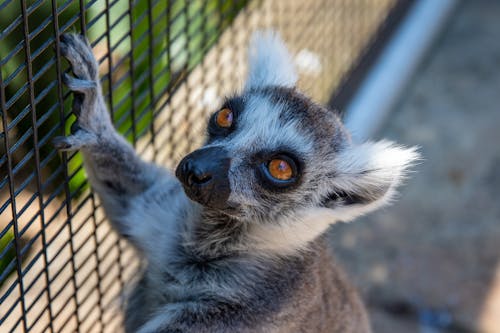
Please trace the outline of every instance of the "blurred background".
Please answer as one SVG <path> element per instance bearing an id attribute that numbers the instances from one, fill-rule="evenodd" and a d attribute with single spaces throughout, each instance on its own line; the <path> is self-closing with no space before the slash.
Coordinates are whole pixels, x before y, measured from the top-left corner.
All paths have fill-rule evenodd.
<path id="1" fill-rule="evenodd" d="M 182 156 L 202 143 L 207 116 L 216 108 L 222 97 L 239 89 L 245 76 L 246 49 L 251 32 L 268 27 L 279 31 L 291 49 L 300 76 L 299 87 L 314 98 L 342 114 L 355 140 L 387 138 L 406 145 L 418 145 L 424 158 L 410 176 L 396 204 L 355 223 L 334 225 L 330 235 L 337 255 L 368 305 L 375 332 L 500 332 L 500 207 L 497 203 L 500 186 L 499 112 L 500 88 L 500 1 L 492 0 L 228 0 L 187 1 L 173 0 L 51 0 L 2 0 L 0 8 L 0 332 L 112 332 L 121 331 L 121 293 L 140 265 L 133 250 L 109 228 L 98 199 L 89 189 L 79 153 L 57 154 L 50 142 L 54 136 L 67 133 L 74 117 L 71 113 L 71 95 L 61 83 L 61 76 L 69 67 L 58 51 L 60 33 L 74 32 L 87 34 L 99 62 L 103 88 L 115 125 L 145 158 L 172 168 Z"/>
<path id="2" fill-rule="evenodd" d="M 410 176 L 397 201 L 393 206 L 350 224 L 334 226 L 332 238 L 338 255 L 361 290 L 370 306 L 375 332 L 500 332 L 500 132 L 498 128 L 500 124 L 500 2 L 490 0 L 462 1 L 454 8 L 442 30 L 426 53 L 413 76 L 374 138 L 388 138 L 403 144 L 420 146 L 423 159 Z"/>

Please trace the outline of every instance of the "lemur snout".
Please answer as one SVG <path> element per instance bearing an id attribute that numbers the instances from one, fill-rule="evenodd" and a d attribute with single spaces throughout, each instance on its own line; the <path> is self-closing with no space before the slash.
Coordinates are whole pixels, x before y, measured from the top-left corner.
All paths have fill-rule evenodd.
<path id="1" fill-rule="evenodd" d="M 227 151 L 220 147 L 210 147 L 197 150 L 184 157 L 176 169 L 176 176 L 182 183 L 185 191 L 189 198 L 206 206 L 214 208 L 225 208 L 227 201 L 230 194 L 230 186 L 228 177 L 228 173 L 230 162 Z"/>

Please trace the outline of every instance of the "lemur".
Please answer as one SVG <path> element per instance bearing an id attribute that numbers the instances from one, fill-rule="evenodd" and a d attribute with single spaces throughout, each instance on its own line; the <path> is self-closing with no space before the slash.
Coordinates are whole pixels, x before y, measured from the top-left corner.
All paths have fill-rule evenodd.
<path id="1" fill-rule="evenodd" d="M 86 37 L 74 34 L 61 35 L 60 52 L 70 63 L 74 76 L 65 74 L 64 82 L 74 94 L 73 111 L 77 117 L 70 136 L 55 138 L 54 143 L 59 150 L 81 150 L 90 185 L 99 196 L 109 221 L 117 232 L 134 246 L 145 263 L 138 281 L 126 301 L 125 330 L 129 332 L 343 332 L 370 333 L 369 320 L 360 298 L 330 254 L 325 234 L 329 226 L 339 221 L 346 222 L 382 206 L 390 201 L 412 162 L 419 158 L 416 149 L 402 147 L 388 141 L 354 143 L 336 112 L 317 104 L 296 89 L 297 76 L 290 53 L 278 35 L 272 31 L 255 34 L 250 44 L 248 76 L 241 92 L 226 99 L 208 121 L 207 139 L 203 146 L 183 158 L 173 174 L 140 158 L 129 143 L 116 131 L 109 116 L 101 90 L 97 63 Z"/>

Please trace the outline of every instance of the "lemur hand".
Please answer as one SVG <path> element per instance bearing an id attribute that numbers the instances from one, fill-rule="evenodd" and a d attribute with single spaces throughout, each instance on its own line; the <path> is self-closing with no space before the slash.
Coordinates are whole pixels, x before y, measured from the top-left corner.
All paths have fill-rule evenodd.
<path id="1" fill-rule="evenodd" d="M 65 137 L 58 137 L 54 138 L 53 142 L 56 147 L 61 150 L 76 150 L 82 148 L 91 146 L 99 143 L 100 139 L 115 132 L 108 112 L 102 96 L 98 73 L 98 64 L 93 54 L 92 49 L 88 41 L 84 36 L 75 34 L 63 34 L 60 39 L 60 49 L 61 53 L 70 63 L 74 77 L 66 73 L 63 74 L 63 80 L 70 90 L 74 92 L 73 107 L 73 112 L 77 117 L 77 119 L 71 128 L 72 135 Z"/>

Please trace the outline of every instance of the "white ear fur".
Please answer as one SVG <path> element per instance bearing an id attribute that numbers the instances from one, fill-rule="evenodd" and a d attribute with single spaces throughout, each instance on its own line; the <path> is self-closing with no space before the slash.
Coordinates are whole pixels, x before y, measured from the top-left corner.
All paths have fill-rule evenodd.
<path id="1" fill-rule="evenodd" d="M 253 88 L 271 85 L 276 85 L 280 86 L 293 87 L 297 81 L 297 75 L 293 64 L 293 60 L 283 41 L 276 32 L 270 31 L 260 31 L 253 34 L 250 44 L 248 59 L 249 69 L 247 79 L 245 86 L 246 90 Z"/>
<path id="2" fill-rule="evenodd" d="M 396 193 L 396 189 L 406 177 L 409 167 L 421 158 L 416 147 L 407 148 L 385 140 L 377 142 L 368 142 L 348 148 L 339 154 L 336 160 L 336 167 L 338 175 L 334 180 L 334 187 L 347 193 L 351 193 L 359 198 L 364 199 L 359 203 L 341 206 L 334 210 L 339 220 L 348 221 L 390 203 Z"/>

